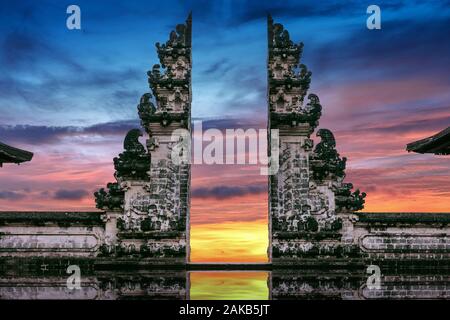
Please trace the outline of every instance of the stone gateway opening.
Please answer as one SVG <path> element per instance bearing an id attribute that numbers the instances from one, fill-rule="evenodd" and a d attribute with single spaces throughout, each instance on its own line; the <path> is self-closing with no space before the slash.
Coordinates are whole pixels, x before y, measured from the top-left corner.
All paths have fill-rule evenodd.
<path id="1" fill-rule="evenodd" d="M 177 25 L 165 43 L 156 45 L 159 61 L 148 73 L 150 92 L 144 93 L 137 108 L 143 129 L 148 135 L 145 146 L 138 140 L 144 133 L 139 129 L 130 130 L 124 140 L 124 151 L 114 158 L 114 181 L 95 193 L 96 206 L 102 212 L 0 212 L 0 258 L 3 262 L 17 265 L 37 258 L 46 260 L 46 267 L 58 267 L 63 260 L 76 262 L 94 269 L 122 266 L 189 269 L 199 267 L 189 262 L 190 250 L 190 199 L 191 163 L 187 162 L 175 162 L 173 156 L 190 159 L 190 144 L 178 148 L 183 141 L 173 139 L 173 132 L 181 129 L 188 132 L 188 139 L 192 134 L 191 125 L 192 18 L 190 14 L 185 23 Z M 269 167 L 277 169 L 268 171 L 268 208 L 269 263 L 261 267 L 273 268 L 272 278 L 283 277 L 276 273 L 278 267 L 300 268 L 304 265 L 350 266 L 364 270 L 367 265 L 394 266 L 418 264 L 422 265 L 447 266 L 450 259 L 449 227 L 450 215 L 443 213 L 357 213 L 363 208 L 366 195 L 345 180 L 346 159 L 336 151 L 336 141 L 331 131 L 318 126 L 322 108 L 318 96 L 308 92 L 312 74 L 301 61 L 303 45 L 292 42 L 288 30 L 268 17 L 268 32 L 268 147 L 277 142 L 280 149 L 269 148 Z M 16 162 L 30 160 L 31 154 L 15 150 Z M 315 146 L 311 136 L 314 132 L 321 139 Z M 0 151 L 7 152 L 13 149 L 0 145 Z"/>

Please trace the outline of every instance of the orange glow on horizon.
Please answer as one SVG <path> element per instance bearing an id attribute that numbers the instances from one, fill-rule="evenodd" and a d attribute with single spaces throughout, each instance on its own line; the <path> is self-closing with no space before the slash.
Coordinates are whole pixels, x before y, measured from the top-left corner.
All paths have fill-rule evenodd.
<path id="1" fill-rule="evenodd" d="M 190 258 L 190 262 L 248 262 L 261 263 L 268 262 L 267 250 L 268 246 L 268 220 L 257 220 L 255 221 L 247 221 L 225 222 L 213 224 L 199 224 L 191 225 L 190 236 L 191 253 Z"/>
<path id="2" fill-rule="evenodd" d="M 413 212 L 446 213 L 450 212 L 450 199 L 443 195 L 431 194 L 427 192 L 411 194 L 403 196 L 396 195 L 391 197 L 384 193 L 369 193 L 367 196 L 363 211 L 366 212 Z"/>

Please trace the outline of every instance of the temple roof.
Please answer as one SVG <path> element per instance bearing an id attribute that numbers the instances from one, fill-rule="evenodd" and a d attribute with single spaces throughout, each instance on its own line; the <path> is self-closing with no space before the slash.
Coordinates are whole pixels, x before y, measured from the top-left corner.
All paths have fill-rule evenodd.
<path id="1" fill-rule="evenodd" d="M 17 164 L 31 160 L 33 156 L 33 153 L 31 152 L 16 148 L 10 146 L 2 143 L 0 141 L 0 167 L 5 163 L 17 163 Z"/>
<path id="2" fill-rule="evenodd" d="M 408 152 L 427 153 L 433 153 L 437 155 L 450 155 L 450 126 L 448 128 L 430 137 L 426 138 L 407 144 L 407 148 L 406 148 Z"/>

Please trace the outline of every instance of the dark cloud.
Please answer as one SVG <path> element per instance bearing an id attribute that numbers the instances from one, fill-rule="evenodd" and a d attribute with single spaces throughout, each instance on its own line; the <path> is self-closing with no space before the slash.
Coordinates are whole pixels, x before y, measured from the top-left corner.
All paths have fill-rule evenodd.
<path id="1" fill-rule="evenodd" d="M 40 80 L 38 83 L 32 83 L 7 74 L 0 74 L 0 93 L 3 99 L 23 98 L 29 105 L 42 108 L 60 109 L 64 102 L 58 98 L 58 94 L 62 92 L 70 92 L 88 90 L 95 88 L 108 88 L 113 90 L 114 86 L 121 86 L 128 81 L 146 79 L 142 76 L 145 72 L 139 70 L 127 68 L 122 70 L 114 71 L 102 69 L 92 70 L 77 73 L 76 77 L 70 74 L 59 75 L 48 73 L 39 74 Z M 139 99 L 139 94 L 134 90 L 129 91 L 121 90 L 114 90 L 111 95 L 114 99 L 114 103 L 117 105 L 124 101 L 137 103 Z M 104 99 L 105 102 L 110 99 Z"/>
<path id="2" fill-rule="evenodd" d="M 68 127 L 58 127 L 42 126 L 20 125 L 14 126 L 0 126 L 0 137 L 6 142 L 23 142 L 29 144 L 39 144 L 52 143 L 58 141 L 61 137 L 70 132 L 74 128 Z"/>
<path id="3" fill-rule="evenodd" d="M 191 193 L 191 197 L 224 199 L 234 197 L 244 196 L 248 194 L 257 194 L 267 192 L 267 185 L 252 185 L 250 186 L 231 186 L 233 187 L 225 186 L 220 186 L 209 188 L 199 187 L 201 188 L 194 188 Z"/>
<path id="4" fill-rule="evenodd" d="M 0 191 L 0 199 L 5 200 L 20 200 L 25 198 L 27 196 L 24 194 L 19 192 L 9 191 Z"/>
<path id="5" fill-rule="evenodd" d="M 131 67 L 110 69 L 108 64 L 98 63 L 92 66 L 91 62 L 77 56 L 61 41 L 57 42 L 53 39 L 46 39 L 41 33 L 28 31 L 24 28 L 19 31 L 13 29 L 0 36 L 0 62 L 2 69 L 0 76 L 0 95 L 2 102 L 0 106 L 0 112 L 5 114 L 12 113 L 11 109 L 20 101 L 19 105 L 26 106 L 36 112 L 45 111 L 61 112 L 65 110 L 70 111 L 74 108 L 83 108 L 82 102 L 85 96 L 100 100 L 99 107 L 114 111 L 125 105 L 137 104 L 139 97 L 138 90 L 128 90 L 129 82 L 145 81 L 145 70 L 141 70 Z M 27 76 L 23 76 L 26 72 Z"/>
<path id="6" fill-rule="evenodd" d="M 187 1 L 185 7 L 193 10 L 194 18 L 202 21 L 206 21 L 210 24 L 215 24 L 225 26 L 235 26 L 259 20 L 265 20 L 269 13 L 277 18 L 295 18 L 319 16 L 336 15 L 344 11 L 349 12 L 357 11 L 358 1 L 339 1 L 321 2 L 319 6 L 316 1 L 274 0 L 260 0 L 258 1 L 244 0 L 214 1 L 204 0 L 199 1 Z"/>
<path id="7" fill-rule="evenodd" d="M 140 124 L 139 120 L 123 120 L 121 121 L 117 121 L 97 124 L 87 127 L 81 129 L 83 133 L 93 134 L 106 135 L 122 135 L 132 129 L 136 128 L 140 128 Z"/>
<path id="8" fill-rule="evenodd" d="M 218 75 L 222 76 L 232 69 L 233 69 L 233 67 L 230 63 L 228 59 L 224 58 L 223 58 L 211 64 L 205 69 L 203 70 L 203 74 L 208 75 Z"/>
<path id="9" fill-rule="evenodd" d="M 87 191 L 82 189 L 68 190 L 64 189 L 60 189 L 55 192 L 53 198 L 57 200 L 79 200 L 89 195 L 92 195 Z"/>
<path id="10" fill-rule="evenodd" d="M 0 137 L 5 143 L 10 142 L 26 143 L 27 144 L 47 144 L 58 143 L 63 138 L 70 135 L 91 134 L 106 136 L 107 135 L 124 135 L 129 130 L 140 127 L 139 120 L 124 120 L 112 122 L 101 123 L 86 127 L 64 126 L 40 126 L 26 125 L 4 126 L 0 126 Z"/>
<path id="11" fill-rule="evenodd" d="M 140 92 L 139 92 L 136 90 L 115 90 L 113 94 L 115 98 L 120 99 L 118 100 L 127 99 L 135 99 L 137 102 L 140 96 Z"/>
<path id="12" fill-rule="evenodd" d="M 8 143 L 21 143 L 38 145 L 45 144 L 52 144 L 59 143 L 64 137 L 86 134 L 105 136 L 124 136 L 130 130 L 136 128 L 141 128 L 139 119 L 131 119 L 95 124 L 87 127 L 69 126 L 40 126 L 28 125 L 0 126 L 0 137 L 3 142 Z M 253 117 L 255 118 L 235 118 L 211 119 L 193 118 L 193 121 L 202 121 L 202 127 L 204 131 L 211 128 L 216 128 L 220 130 L 241 128 L 245 130 L 251 128 L 260 129 L 265 129 L 267 126 L 265 118 Z"/>
<path id="13" fill-rule="evenodd" d="M 382 28 L 375 33 L 363 28 L 357 28 L 347 34 L 345 38 L 339 41 L 330 41 L 315 48 L 312 53 L 306 46 L 305 55 L 308 59 L 307 63 L 315 74 L 329 74 L 334 76 L 338 73 L 344 73 L 346 78 L 352 77 L 368 79 L 379 78 L 401 78 L 414 76 L 420 78 L 441 75 L 444 81 L 448 81 L 445 66 L 450 65 L 450 43 L 447 30 L 450 23 L 450 17 L 438 17 L 431 19 L 404 20 L 400 15 L 398 19 L 383 22 Z"/>
<path id="14" fill-rule="evenodd" d="M 215 119 L 211 119 L 193 118 L 193 121 L 202 121 L 202 129 L 205 130 L 212 128 L 215 128 L 220 130 L 241 128 L 245 130 L 245 129 L 254 128 L 256 129 L 261 128 L 267 128 L 267 123 L 265 117 L 258 117 L 256 116 L 252 118 L 231 118 Z"/>
<path id="15" fill-rule="evenodd" d="M 2 57 L 4 67 L 35 69 L 44 61 L 54 61 L 78 72 L 82 71 L 85 69 L 68 55 L 63 52 L 56 47 L 50 44 L 50 42 L 43 39 L 37 34 L 14 30 L 10 33 L 6 34 L 0 48 L 1 48 Z"/>
<path id="16" fill-rule="evenodd" d="M 431 117 L 427 119 L 425 115 L 423 119 L 408 120 L 396 119 L 388 123 L 382 122 L 375 125 L 370 125 L 366 124 L 359 126 L 352 127 L 351 130 L 339 130 L 335 133 L 360 134 L 378 133 L 385 134 L 401 134 L 414 133 L 418 131 L 435 131 L 437 132 L 450 126 L 450 116 L 440 116 L 439 114 L 435 117 Z M 430 112 L 431 116 L 432 114 L 431 110 Z"/>
<path id="17" fill-rule="evenodd" d="M 355 10 L 355 1 L 346 1 L 325 3 L 321 3 L 321 5 L 317 5 L 317 2 L 313 1 L 305 1 L 301 2 L 295 1 L 282 1 L 264 0 L 252 4 L 251 6 L 249 0 L 244 8 L 241 5 L 241 10 L 236 16 L 236 23 L 247 23 L 251 21 L 266 19 L 267 15 L 270 14 L 276 19 L 291 18 L 297 18 L 319 16 L 335 15 L 340 13 L 344 10 L 351 11 L 350 12 Z"/>

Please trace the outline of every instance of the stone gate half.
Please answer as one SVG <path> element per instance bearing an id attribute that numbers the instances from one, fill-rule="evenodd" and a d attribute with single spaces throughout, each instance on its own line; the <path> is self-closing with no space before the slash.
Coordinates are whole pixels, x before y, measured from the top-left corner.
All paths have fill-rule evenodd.
<path id="1" fill-rule="evenodd" d="M 189 163 L 179 163 L 171 158 L 173 147 L 180 142 L 173 139 L 173 132 L 179 129 L 183 129 L 189 132 L 189 140 L 191 129 L 191 70 L 192 66 L 191 43 L 192 21 L 190 14 L 185 24 L 179 24 L 170 34 L 169 40 L 165 44 L 156 43 L 160 64 L 155 64 L 148 74 L 148 81 L 151 92 L 143 94 L 137 108 L 142 125 L 149 136 L 145 147 L 137 140 L 142 134 L 138 128 L 128 132 L 124 142 L 124 152 L 114 159 L 116 182 L 108 185 L 109 191 L 101 190 L 95 194 L 98 208 L 105 210 L 107 219 L 115 220 L 117 229 L 110 242 L 102 245 L 102 254 L 106 256 L 138 256 L 168 261 L 173 260 L 183 264 L 189 254 L 189 201 L 190 167 Z M 190 155 L 190 150 L 186 149 L 180 150 Z"/>
<path id="2" fill-rule="evenodd" d="M 276 174 L 269 176 L 269 232 L 270 236 L 269 255 L 273 265 L 299 265 L 310 259 L 317 261 L 324 259 L 328 261 L 332 259 L 367 263 L 368 260 L 397 261 L 403 258 L 414 260 L 448 259 L 450 252 L 449 228 L 450 214 L 393 213 L 355 213 L 364 207 L 366 194 L 358 190 L 352 191 L 354 185 L 344 182 L 346 163 L 346 158 L 340 156 L 336 149 L 336 143 L 333 133 L 327 129 L 318 129 L 315 134 L 321 139 L 316 146 L 310 137 L 317 127 L 322 111 L 318 96 L 314 94 L 308 94 L 312 74 L 301 61 L 303 43 L 296 44 L 290 39 L 289 32 L 281 25 L 268 16 L 268 121 L 269 133 L 274 129 L 278 129 L 279 149 L 278 155 L 271 155 L 271 161 L 277 161 L 279 169 Z M 269 147 L 273 138 L 269 135 Z"/>

